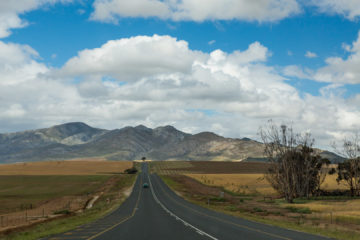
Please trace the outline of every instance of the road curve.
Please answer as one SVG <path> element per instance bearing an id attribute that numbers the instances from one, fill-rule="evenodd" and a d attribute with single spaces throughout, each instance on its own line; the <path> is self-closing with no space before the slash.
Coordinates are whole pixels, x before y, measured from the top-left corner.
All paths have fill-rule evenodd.
<path id="1" fill-rule="evenodd" d="M 178 196 L 155 174 L 148 174 L 148 167 L 145 162 L 142 166 L 142 171 L 137 179 L 133 191 L 127 200 L 115 211 L 103 218 L 89 224 L 84 225 L 72 231 L 47 238 L 53 240 L 75 240 L 79 239 L 94 240 L 113 240 L 168 239 L 174 240 L 191 239 L 234 240 L 232 239 L 257 240 L 324 240 L 328 238 L 285 229 L 264 224 L 254 222 L 212 211 L 188 202 Z M 150 183 L 150 188 L 141 188 L 144 182 Z"/>

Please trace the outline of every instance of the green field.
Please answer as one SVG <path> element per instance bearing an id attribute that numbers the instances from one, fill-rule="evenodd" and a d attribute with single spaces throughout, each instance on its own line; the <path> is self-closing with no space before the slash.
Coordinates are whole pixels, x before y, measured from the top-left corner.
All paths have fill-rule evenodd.
<path id="1" fill-rule="evenodd" d="M 1 201 L 0 208 L 0 213 L 6 213 L 24 209 L 25 208 L 35 207 L 45 201 L 48 200 L 64 196 L 76 196 L 91 193 L 97 189 L 107 180 L 112 176 L 100 175 L 95 176 L 0 176 L 0 197 Z"/>

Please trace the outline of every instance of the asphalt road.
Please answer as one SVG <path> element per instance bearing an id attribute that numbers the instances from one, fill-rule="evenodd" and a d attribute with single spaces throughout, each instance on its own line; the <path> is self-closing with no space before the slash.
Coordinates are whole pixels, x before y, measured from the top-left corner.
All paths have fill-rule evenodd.
<path id="1" fill-rule="evenodd" d="M 142 171 L 135 184 L 133 192 L 129 197 L 116 211 L 105 217 L 90 224 L 85 225 L 66 233 L 48 238 L 46 239 L 59 240 L 67 239 L 69 240 L 82 239 L 93 240 L 137 240 L 144 239 L 148 240 L 157 239 L 175 240 L 190 239 L 211 239 L 232 240 L 234 239 L 253 240 L 322 240 L 327 238 L 318 236 L 271 226 L 250 221 L 215 212 L 190 203 L 178 196 L 156 175 L 147 173 L 147 164 L 142 164 Z M 142 188 L 142 184 L 146 182 L 150 184 L 150 188 Z"/>

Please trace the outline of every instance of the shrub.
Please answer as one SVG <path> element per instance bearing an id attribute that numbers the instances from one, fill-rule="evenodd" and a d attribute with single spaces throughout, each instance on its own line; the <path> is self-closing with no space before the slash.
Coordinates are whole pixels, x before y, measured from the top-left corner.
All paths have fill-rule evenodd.
<path id="1" fill-rule="evenodd" d="M 136 174 L 138 170 L 134 167 L 131 168 L 127 169 L 124 171 L 124 172 L 128 174 Z"/>
<path id="2" fill-rule="evenodd" d="M 286 210 L 287 208 L 290 212 L 297 213 L 306 214 L 310 214 L 313 212 L 308 208 L 299 208 L 293 207 L 289 206 L 291 207 L 286 207 Z"/>

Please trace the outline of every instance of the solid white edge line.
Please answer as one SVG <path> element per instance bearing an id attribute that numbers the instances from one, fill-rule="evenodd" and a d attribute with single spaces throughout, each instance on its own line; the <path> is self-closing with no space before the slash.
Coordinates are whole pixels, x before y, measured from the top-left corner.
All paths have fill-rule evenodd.
<path id="1" fill-rule="evenodd" d="M 184 220 L 176 215 L 164 206 L 159 200 L 154 192 L 149 174 L 148 173 L 148 177 L 151 191 L 154 198 L 157 203 L 167 212 L 172 216 L 173 216 L 177 219 L 175 220 L 179 220 L 183 222 L 183 224 L 193 229 L 198 233 L 202 235 L 204 235 L 214 240 L 218 240 L 218 239 L 207 233 L 197 228 Z"/>

